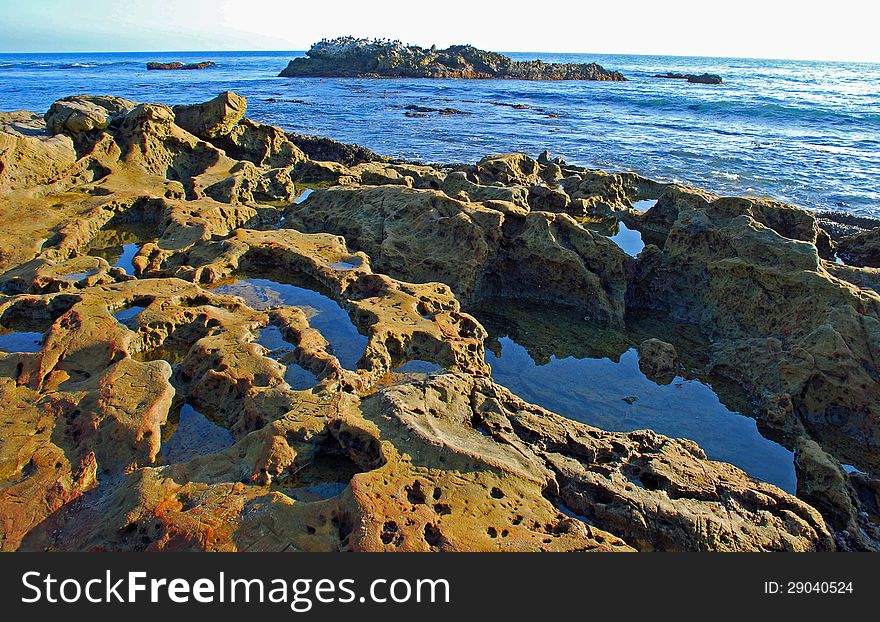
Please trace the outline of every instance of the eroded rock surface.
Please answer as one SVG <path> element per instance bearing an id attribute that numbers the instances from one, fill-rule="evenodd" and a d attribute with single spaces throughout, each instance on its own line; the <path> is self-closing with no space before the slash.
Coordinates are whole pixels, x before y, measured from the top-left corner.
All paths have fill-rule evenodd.
<path id="1" fill-rule="evenodd" d="M 178 106 L 174 107 L 175 123 L 180 127 L 201 138 L 208 139 L 218 138 L 229 134 L 242 118 L 246 112 L 247 107 L 245 98 L 231 91 L 226 91 L 211 101 L 200 104 Z"/>
<path id="2" fill-rule="evenodd" d="M 875 278 L 869 269 L 831 264 L 832 243 L 809 213 L 777 202 L 716 196 L 627 174 L 614 175 L 521 154 L 490 155 L 473 165 L 429 166 L 387 160 L 357 148 L 289 134 L 244 118 L 244 99 L 228 92 L 212 102 L 183 108 L 83 95 L 56 102 L 44 120 L 22 112 L 2 117 L 0 158 L 0 331 L 41 335 L 37 348 L 0 350 L 0 548 L 7 550 L 315 550 L 483 551 L 816 550 L 876 548 L 878 503 L 878 295 L 863 285 Z M 635 310 L 693 322 L 712 345 L 703 365 L 747 390 L 758 406 L 758 420 L 798 451 L 798 498 L 707 457 L 695 443 L 646 431 L 610 432 L 575 422 L 525 402 L 492 381 L 484 353 L 487 332 L 466 309 L 497 300 L 560 305 L 605 327 L 620 327 Z M 647 333 L 638 339 L 646 374 L 667 377 L 696 358 Z M 194 412 L 224 433 L 225 443 L 182 453 L 167 451 L 192 423 L 183 413 Z M 590 226 L 619 220 L 640 231 L 649 245 L 635 260 Z M 362 347 L 349 362 L 322 316 L 332 306 L 357 333 Z M 127 269 L 95 250 L 133 226 L 141 231 Z M 412 360 L 432 366 L 429 372 L 410 373 L 401 365 Z M 658 203 L 644 214 L 631 207 L 646 198 Z M 541 352 L 540 335 L 527 336 Z"/>
<path id="3" fill-rule="evenodd" d="M 838 255 L 847 263 L 856 266 L 863 267 L 880 268 L 880 226 L 866 231 L 859 232 L 841 239 L 837 249 Z"/>
<path id="4" fill-rule="evenodd" d="M 51 181 L 65 174 L 76 162 L 76 153 L 72 139 L 67 136 L 54 136 L 48 130 L 42 118 L 34 113 L 20 111 L 9 113 L 0 113 L 0 192 L 22 188 L 37 186 Z"/>

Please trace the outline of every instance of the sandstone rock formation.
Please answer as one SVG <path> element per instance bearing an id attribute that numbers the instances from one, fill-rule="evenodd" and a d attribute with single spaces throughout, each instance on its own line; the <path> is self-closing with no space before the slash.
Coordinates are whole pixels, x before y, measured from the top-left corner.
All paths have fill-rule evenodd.
<path id="1" fill-rule="evenodd" d="M 4 116 L 0 128 L 0 334 L 38 334 L 36 348 L 0 347 L 0 547 L 4 550 L 698 551 L 877 549 L 879 380 L 880 297 L 860 285 L 877 277 L 870 269 L 833 264 L 831 241 L 809 213 L 769 200 L 726 198 L 629 174 L 615 175 L 521 154 L 490 155 L 474 165 L 430 166 L 390 161 L 353 147 L 299 137 L 243 118 L 244 100 L 229 92 L 208 103 L 183 108 L 85 96 L 58 101 L 44 120 L 22 112 Z M 625 328 L 635 312 L 664 321 L 687 320 L 707 344 L 699 356 L 658 338 L 647 323 L 637 339 L 646 375 L 693 374 L 695 365 L 742 387 L 757 404 L 756 418 L 797 453 L 798 497 L 707 457 L 695 443 L 646 431 L 609 432 L 564 418 L 520 399 L 493 381 L 483 353 L 488 334 L 468 309 L 506 299 L 527 316 L 530 303 L 551 303 L 610 331 Z M 363 343 L 353 362 L 345 360 L 319 310 L 284 297 L 301 291 L 339 309 Z M 588 224 L 625 221 L 651 244 L 634 260 Z M 226 441 L 172 451 L 192 409 Z M 142 235 L 128 270 L 98 251 L 132 227 Z M 522 337 L 537 358 L 549 358 L 537 330 Z M 404 371 L 409 360 L 433 365 L 427 374 Z M 659 200 L 646 214 L 630 208 L 642 198 Z"/>
<path id="2" fill-rule="evenodd" d="M 120 98 L 111 97 L 74 96 L 54 102 L 44 117 L 48 131 L 53 134 L 62 134 L 75 135 L 95 130 L 105 130 L 113 120 L 136 106 L 134 102 Z"/>
<path id="3" fill-rule="evenodd" d="M 35 114 L 24 111 L 9 113 L 0 113 L 0 192 L 44 184 L 60 177 L 72 167 L 76 161 L 76 152 L 71 138 L 67 136 L 54 136 L 46 130 L 41 118 Z"/>
<path id="4" fill-rule="evenodd" d="M 457 45 L 441 50 L 404 45 L 398 41 L 385 41 L 343 37 L 315 43 L 305 57 L 293 59 L 279 75 L 283 77 L 392 77 L 489 79 L 625 81 L 623 74 L 607 70 L 596 64 L 548 64 L 538 60 L 526 62 L 515 61 L 501 54 L 480 50 L 468 45 Z"/>
<path id="5" fill-rule="evenodd" d="M 568 215 L 543 212 L 522 212 L 502 202 L 469 203 L 450 198 L 440 191 L 413 189 L 395 184 L 364 189 L 339 187 L 316 191 L 307 202 L 287 208 L 287 223 L 306 231 L 331 230 L 371 257 L 377 269 L 394 277 L 417 282 L 433 279 L 449 284 L 456 296 L 469 303 L 491 297 L 546 301 L 581 307 L 586 315 L 615 325 L 623 322 L 626 275 L 630 264 L 629 257 L 605 238 L 582 228 Z M 449 245 L 424 244 L 431 236 L 455 241 Z"/>
<path id="6" fill-rule="evenodd" d="M 632 220 L 637 224 L 641 220 L 656 233 L 667 232 L 663 248 L 640 255 L 629 294 L 630 305 L 658 310 L 700 325 L 715 341 L 714 368 L 747 387 L 759 402 L 762 421 L 782 433 L 796 436 L 805 429 L 841 457 L 860 464 L 876 464 L 880 439 L 880 379 L 873 354 L 880 343 L 880 298 L 873 290 L 865 290 L 834 277 L 823 268 L 813 227 L 794 226 L 788 209 L 713 196 L 673 187 L 643 216 Z"/>
<path id="7" fill-rule="evenodd" d="M 246 99 L 232 92 L 228 91 L 210 101 L 202 104 L 179 106 L 174 107 L 175 122 L 178 126 L 203 139 L 215 139 L 229 134 L 242 118 L 246 112 Z"/>

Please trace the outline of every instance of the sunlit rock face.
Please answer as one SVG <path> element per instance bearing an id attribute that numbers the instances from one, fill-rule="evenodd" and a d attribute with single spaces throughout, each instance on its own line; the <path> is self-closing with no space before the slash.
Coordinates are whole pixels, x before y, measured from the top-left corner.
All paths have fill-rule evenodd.
<path id="1" fill-rule="evenodd" d="M 537 60 L 528 62 L 515 61 L 501 54 L 481 50 L 468 45 L 455 45 L 443 50 L 421 48 L 396 41 L 369 40 L 350 37 L 341 37 L 315 43 L 303 58 L 293 59 L 279 75 L 283 77 L 390 77 L 490 79 L 561 80 L 625 81 L 623 75 L 615 71 L 609 71 L 597 64 L 545 63 Z"/>
<path id="2" fill-rule="evenodd" d="M 495 154 L 469 165 L 431 166 L 389 160 L 346 145 L 294 135 L 244 119 L 244 99 L 228 92 L 205 104 L 180 108 L 83 95 L 56 102 L 45 118 L 21 113 L 0 125 L 0 207 L 0 506 L 4 550 L 234 550 L 481 551 L 816 550 L 876 548 L 878 441 L 880 302 L 869 269 L 832 263 L 833 245 L 808 212 L 768 200 L 729 198 L 627 174 L 609 174 L 523 154 Z"/>

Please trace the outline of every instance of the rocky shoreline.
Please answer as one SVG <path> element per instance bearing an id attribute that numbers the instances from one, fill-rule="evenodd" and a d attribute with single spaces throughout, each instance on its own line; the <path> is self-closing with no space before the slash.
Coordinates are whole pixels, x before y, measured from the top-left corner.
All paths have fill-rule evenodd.
<path id="1" fill-rule="evenodd" d="M 293 59 L 278 76 L 285 77 L 430 78 L 555 80 L 626 81 L 623 75 L 615 71 L 609 71 L 596 64 L 575 64 L 545 63 L 538 60 L 526 62 L 515 61 L 501 54 L 481 50 L 468 45 L 456 45 L 442 50 L 402 44 L 398 41 L 361 39 L 352 37 L 341 37 L 316 43 L 309 50 L 306 57 Z"/>
<path id="2" fill-rule="evenodd" d="M 25 112 L 0 114 L 0 517 L 2 550 L 477 551 L 779 551 L 880 549 L 880 269 L 834 262 L 835 254 L 855 246 L 823 229 L 814 214 L 770 199 L 723 197 L 693 188 L 572 166 L 548 155 L 498 154 L 468 165 L 432 166 L 389 160 L 361 147 L 295 134 L 248 120 L 245 98 L 227 92 L 204 104 L 173 107 L 112 97 L 76 96 L 60 100 L 43 116 Z M 493 381 L 485 356 L 486 330 L 468 310 L 494 300 L 568 307 L 616 331 L 636 312 L 694 327 L 710 344 L 701 372 L 746 391 L 761 429 L 795 452 L 797 496 L 708 458 L 696 443 L 647 431 L 609 433 L 527 403 Z M 640 364 L 649 375 L 667 375 L 686 356 L 657 334 L 643 339 Z M 584 223 L 611 221 L 638 230 L 648 245 L 634 258 Z M 187 423 L 184 410 L 220 432 L 216 445 L 169 452 Z M 352 355 L 313 306 L 340 310 L 334 324 L 351 323 L 362 344 Z M 102 249 L 116 245 L 128 253 L 127 263 L 106 258 Z M 434 365 L 429 373 L 400 371 L 412 360 Z M 309 304 L 287 301 L 308 294 Z"/>

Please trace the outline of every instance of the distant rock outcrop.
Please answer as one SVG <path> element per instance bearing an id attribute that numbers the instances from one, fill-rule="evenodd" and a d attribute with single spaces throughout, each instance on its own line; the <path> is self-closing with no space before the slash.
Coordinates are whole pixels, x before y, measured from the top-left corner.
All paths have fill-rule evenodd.
<path id="1" fill-rule="evenodd" d="M 707 73 L 699 74 L 684 74 L 672 72 L 654 75 L 653 77 L 657 78 L 685 80 L 690 83 L 709 84 L 715 85 L 718 84 L 723 84 L 723 80 L 720 75 Z"/>
<path id="2" fill-rule="evenodd" d="M 212 61 L 204 61 L 196 63 L 186 64 L 179 62 L 171 62 L 167 63 L 155 62 L 151 62 L 147 63 L 147 70 L 195 70 L 208 68 L 217 65 Z"/>
<path id="3" fill-rule="evenodd" d="M 294 59 L 279 75 L 283 77 L 382 77 L 492 79 L 625 81 L 624 76 L 617 71 L 609 71 L 597 64 L 547 63 L 538 60 L 522 62 L 497 53 L 484 51 L 469 45 L 457 45 L 441 50 L 403 44 L 399 41 L 373 40 L 350 37 L 341 37 L 316 43 L 307 53 L 307 57 Z"/>

